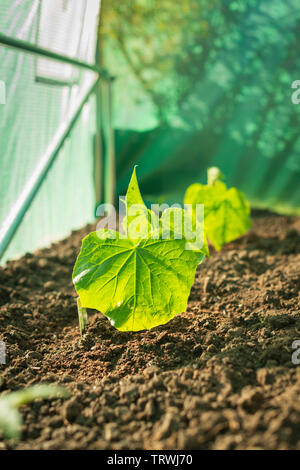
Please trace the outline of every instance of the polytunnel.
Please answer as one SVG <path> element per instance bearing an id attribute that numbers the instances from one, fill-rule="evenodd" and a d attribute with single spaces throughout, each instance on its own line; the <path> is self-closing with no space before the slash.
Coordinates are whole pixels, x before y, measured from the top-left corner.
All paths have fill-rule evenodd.
<path id="1" fill-rule="evenodd" d="M 68 450 L 68 461 L 87 455 L 79 451 L 96 450 L 97 466 L 142 469 L 152 466 L 180 468 L 203 464 L 202 452 L 212 451 L 223 466 L 226 455 L 215 450 L 300 450 L 300 441 L 300 75 L 300 0 L 0 0 L 0 450 L 8 450 L 10 462 L 15 455 L 32 460 L 32 450 Z"/>
<path id="2" fill-rule="evenodd" d="M 0 171 L 1 177 L 0 202 L 0 250 L 2 261 L 44 246 L 69 234 L 73 230 L 93 220 L 96 202 L 105 197 L 110 201 L 113 185 L 113 145 L 110 113 L 111 77 L 97 62 L 97 46 L 100 0 L 79 0 L 75 2 L 52 0 L 35 1 L 27 0 L 8 2 L 4 0 L 0 2 L 0 61 L 2 100 L 0 107 Z M 105 173 L 107 184 L 105 189 L 102 181 Z"/>
<path id="3" fill-rule="evenodd" d="M 2 261 L 46 245 L 93 220 L 96 206 L 101 202 L 113 201 L 125 192 L 133 165 L 138 164 L 141 189 L 149 201 L 181 202 L 186 187 L 193 182 L 204 181 L 207 166 L 218 166 L 227 177 L 228 183 L 244 191 L 252 206 L 266 208 L 284 213 L 299 213 L 300 201 L 299 112 L 296 74 L 299 69 L 298 39 L 300 15 L 296 0 L 270 2 L 226 2 L 222 8 L 217 0 L 214 8 L 203 8 L 204 2 L 195 2 L 195 12 L 201 14 L 201 22 L 194 24 L 188 8 L 183 15 L 180 6 L 173 9 L 174 21 L 169 39 L 163 27 L 156 29 L 164 10 L 151 3 L 141 2 L 145 9 L 157 8 L 157 17 L 146 16 L 144 30 L 127 20 L 126 8 L 113 2 L 104 4 L 103 24 L 99 27 L 100 1 L 24 0 L 10 2 L 0 0 L 1 125 L 1 204 L 0 208 Z M 115 35 L 119 20 L 124 24 Z M 111 11 L 115 14 L 109 24 Z"/>

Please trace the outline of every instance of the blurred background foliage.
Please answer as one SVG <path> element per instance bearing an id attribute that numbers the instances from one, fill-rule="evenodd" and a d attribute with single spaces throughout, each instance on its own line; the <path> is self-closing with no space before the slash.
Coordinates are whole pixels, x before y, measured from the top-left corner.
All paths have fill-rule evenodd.
<path id="1" fill-rule="evenodd" d="M 116 132 L 118 192 L 124 193 L 133 164 L 140 163 L 139 173 L 142 189 L 151 200 L 163 197 L 170 202 L 181 198 L 187 185 L 196 181 L 205 181 L 206 166 L 216 165 L 226 174 L 229 184 L 237 186 L 244 191 L 252 204 L 263 207 L 269 207 L 282 212 L 298 212 L 300 207 L 300 105 L 291 104 L 292 82 L 300 77 L 300 0 L 182 0 L 178 3 L 171 0 L 103 0 L 101 23 L 101 60 L 116 77 L 114 88 L 114 123 Z"/>

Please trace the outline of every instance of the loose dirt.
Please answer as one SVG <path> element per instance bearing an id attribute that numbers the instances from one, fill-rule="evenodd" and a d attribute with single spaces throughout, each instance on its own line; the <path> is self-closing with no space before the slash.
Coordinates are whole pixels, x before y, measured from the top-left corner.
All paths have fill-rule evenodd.
<path id="1" fill-rule="evenodd" d="M 300 219 L 259 212 L 254 215 L 254 227 L 247 235 L 216 252 L 199 267 L 186 311 L 161 327 L 136 333 L 122 333 L 115 330 L 100 312 L 91 311 L 89 327 L 81 339 L 78 326 L 75 293 L 71 279 L 72 268 L 81 245 L 81 239 L 94 228 L 89 226 L 72 234 L 68 239 L 12 262 L 0 270 L 0 340 L 5 341 L 7 349 L 7 364 L 0 366 L 0 390 L 1 394 L 40 382 L 64 384 L 72 393 L 72 398 L 65 400 L 39 400 L 20 409 L 24 422 L 21 442 L 12 445 L 0 438 L 0 448 L 39 449 L 300 449 L 300 366 L 292 363 L 292 343 L 300 338 Z"/>

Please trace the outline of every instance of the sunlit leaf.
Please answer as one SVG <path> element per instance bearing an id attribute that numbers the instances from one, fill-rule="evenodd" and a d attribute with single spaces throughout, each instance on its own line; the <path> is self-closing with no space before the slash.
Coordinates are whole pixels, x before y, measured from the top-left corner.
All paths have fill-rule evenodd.
<path id="1" fill-rule="evenodd" d="M 205 224 L 205 232 L 209 240 L 217 250 L 221 249 L 223 245 L 245 234 L 251 228 L 250 209 L 249 205 L 242 192 L 235 188 L 227 189 L 226 185 L 220 181 L 216 181 L 210 185 L 202 185 L 197 183 L 192 185 L 187 189 L 184 200 L 185 204 L 192 204 L 194 211 L 196 204 L 204 204 Z"/>
<path id="2" fill-rule="evenodd" d="M 173 212 L 173 217 L 166 217 L 163 224 L 164 212 L 160 221 L 154 214 L 152 225 L 147 208 L 142 215 L 130 215 L 130 210 L 136 203 L 145 208 L 134 172 L 127 192 L 127 217 L 123 223 L 125 235 L 109 230 L 99 230 L 88 235 L 84 240 L 73 271 L 73 281 L 83 307 L 97 309 L 107 316 L 115 327 L 123 331 L 135 331 L 151 328 L 165 323 L 186 309 L 188 298 L 194 279 L 196 268 L 208 252 L 207 246 L 200 232 L 192 233 L 181 233 L 184 217 L 179 219 L 179 223 L 175 224 L 174 214 L 184 216 L 183 209 Z M 137 222 L 142 230 L 135 230 Z M 187 220 L 191 216 L 186 213 Z"/>

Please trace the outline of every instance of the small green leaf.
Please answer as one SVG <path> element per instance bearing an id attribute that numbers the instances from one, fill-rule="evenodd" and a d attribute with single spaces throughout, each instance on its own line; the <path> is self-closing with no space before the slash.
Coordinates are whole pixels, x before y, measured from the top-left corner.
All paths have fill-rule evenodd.
<path id="1" fill-rule="evenodd" d="M 0 429 L 2 430 L 3 436 L 7 439 L 20 439 L 21 435 L 22 418 L 20 414 L 16 408 L 10 407 L 4 403 L 1 403 L 0 399 Z"/>
<path id="2" fill-rule="evenodd" d="M 19 439 L 21 435 L 22 418 L 18 410 L 19 406 L 29 403 L 36 399 L 49 398 L 65 398 L 70 396 L 70 392 L 62 387 L 45 384 L 40 385 L 35 385 L 26 389 L 10 393 L 4 396 L 0 397 L 0 427 L 2 430 L 4 437 L 8 439 Z"/>
<path id="3" fill-rule="evenodd" d="M 250 208 L 248 203 L 242 192 L 235 188 L 228 189 L 223 182 L 214 180 L 213 184 L 207 185 L 202 185 L 197 183 L 192 185 L 187 189 L 184 200 L 184 204 L 191 204 L 194 210 L 196 204 L 204 204 L 205 224 L 205 232 L 208 238 L 216 249 L 220 250 L 223 245 L 245 234 L 251 226 L 250 212 Z"/>
<path id="4" fill-rule="evenodd" d="M 140 205 L 146 207 L 143 200 L 140 192 L 136 175 L 136 169 L 134 168 L 132 176 L 127 190 L 126 197 L 126 203 L 128 208 L 129 208 L 134 205 Z"/>
<path id="5" fill-rule="evenodd" d="M 126 215 L 122 222 L 122 226 L 127 236 L 133 239 L 146 238 L 150 235 L 152 231 L 158 229 L 158 218 L 154 212 L 147 209 L 146 205 L 145 205 L 140 192 L 136 175 L 135 167 L 126 194 Z"/>

